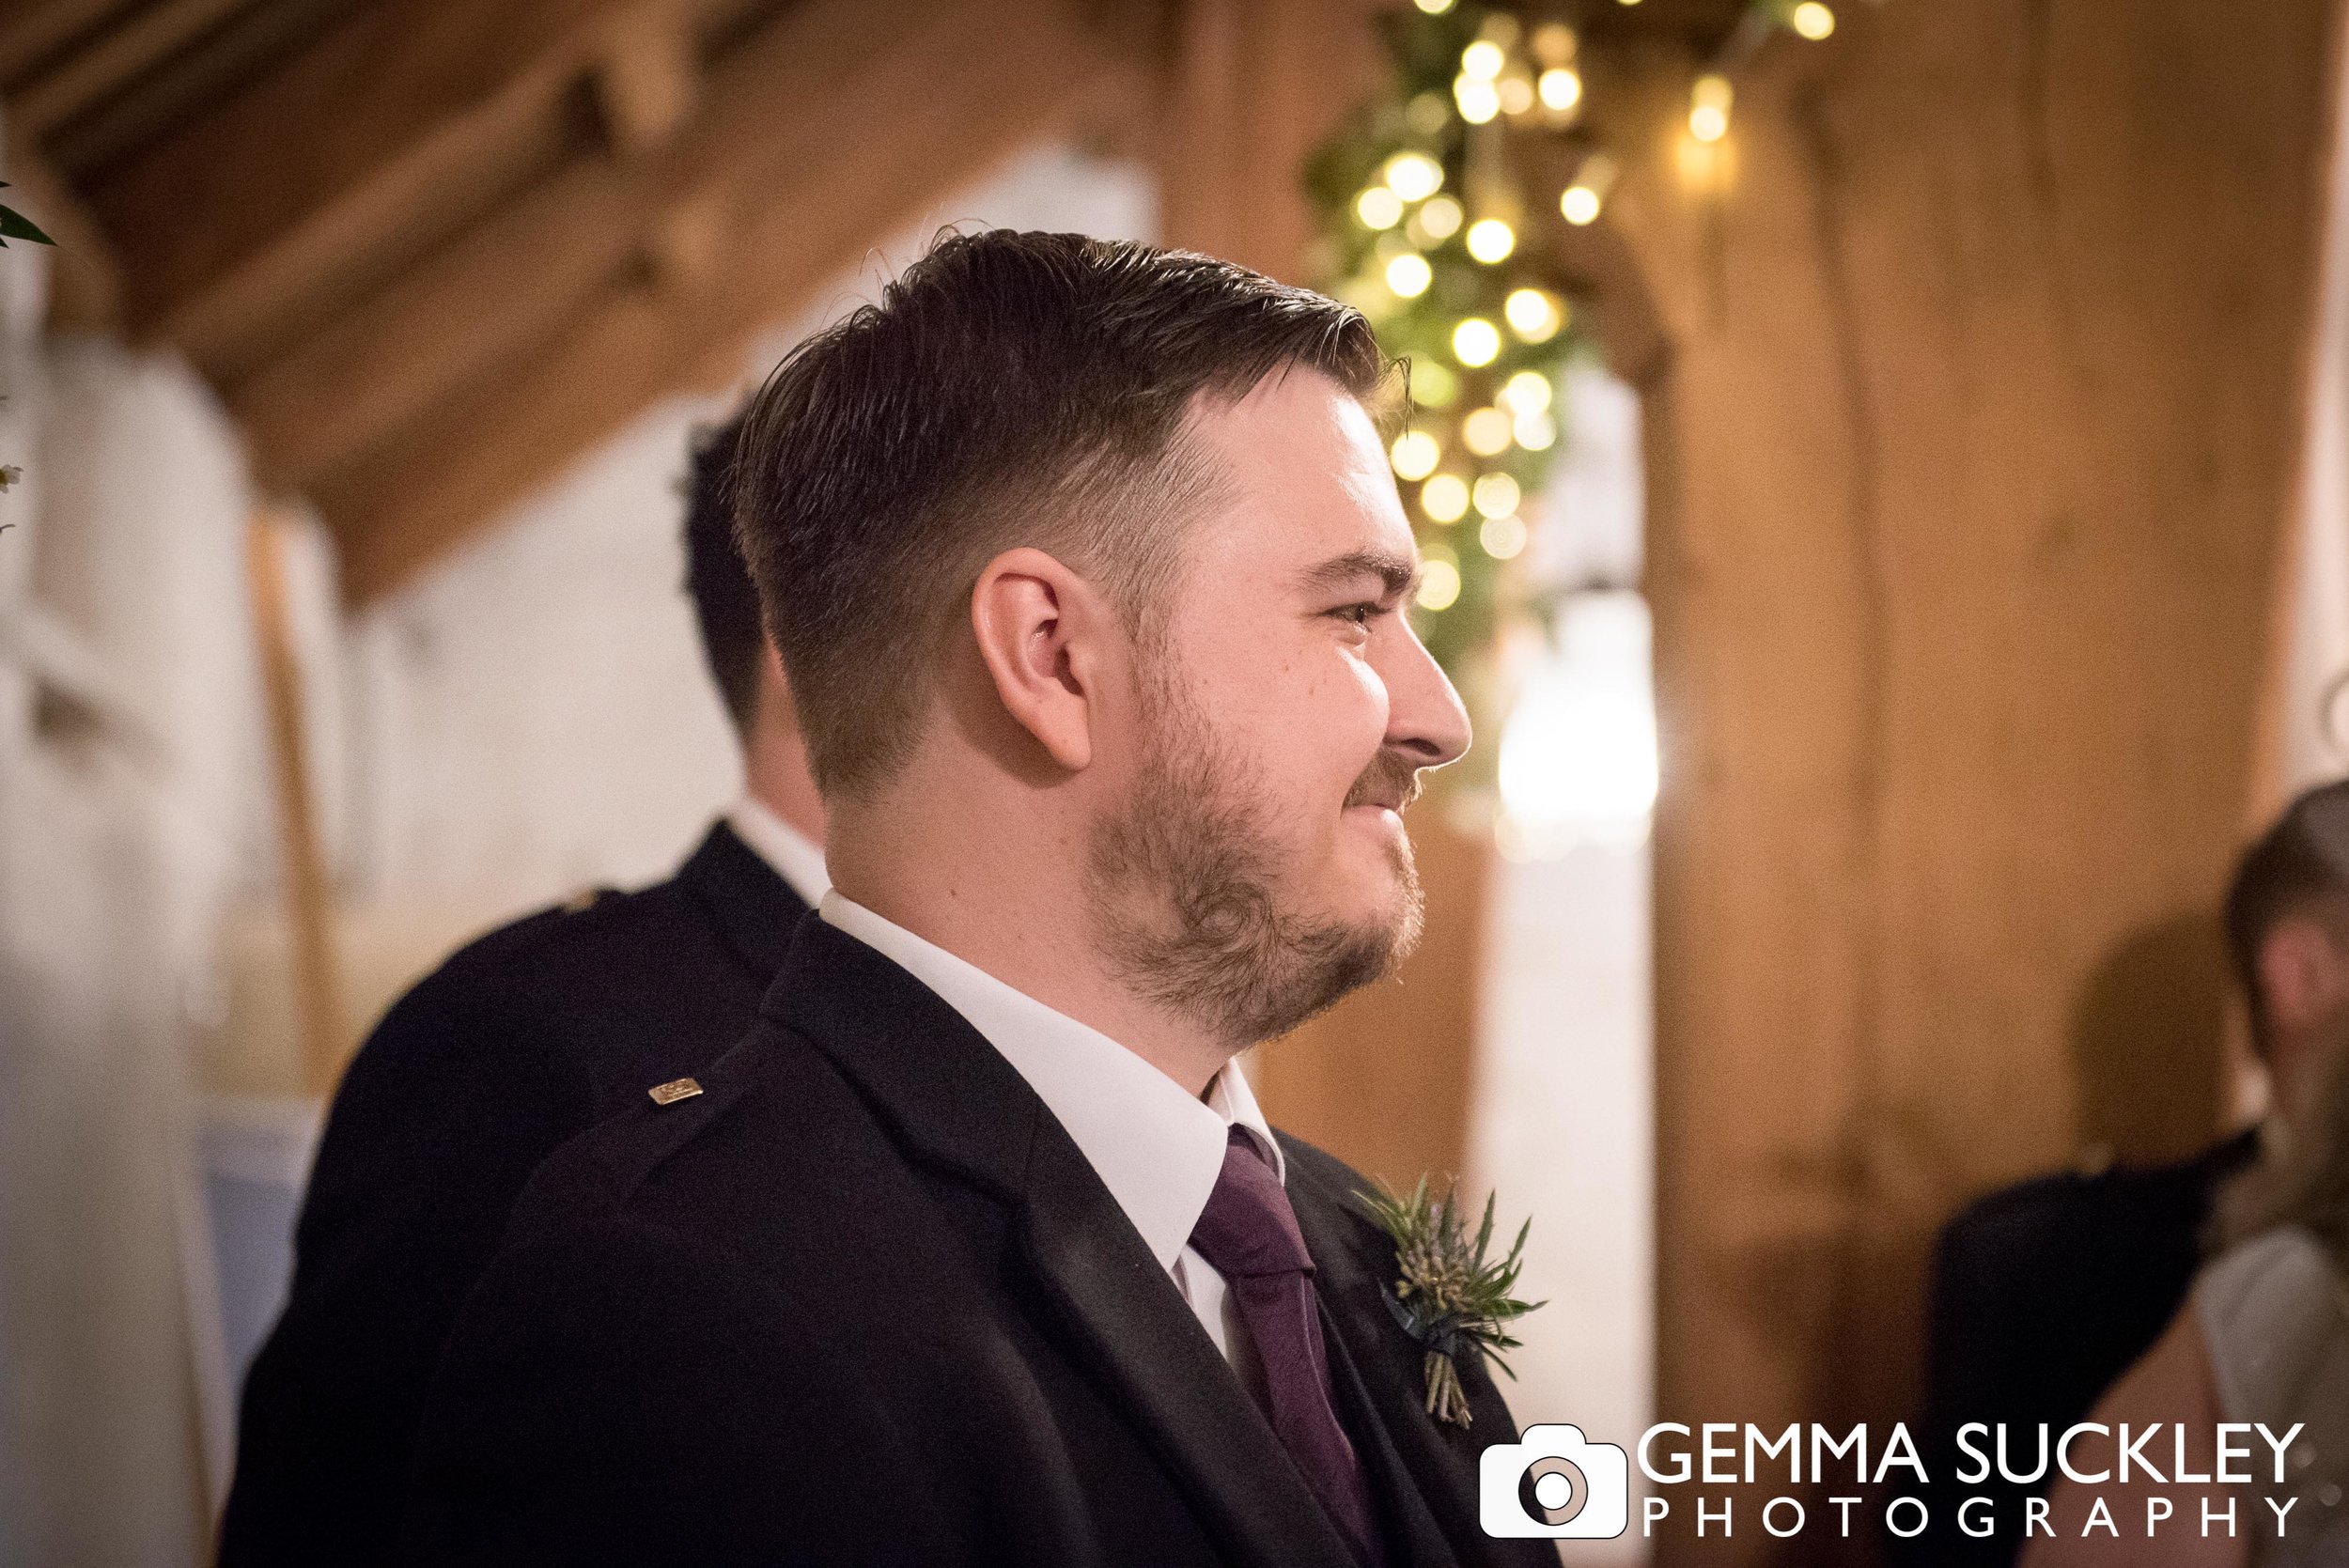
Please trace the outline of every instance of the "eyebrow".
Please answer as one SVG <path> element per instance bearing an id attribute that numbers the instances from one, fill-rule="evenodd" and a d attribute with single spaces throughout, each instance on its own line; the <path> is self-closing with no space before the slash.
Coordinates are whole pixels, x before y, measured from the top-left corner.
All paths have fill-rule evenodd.
<path id="1" fill-rule="evenodd" d="M 1302 584 L 1312 590 L 1330 590 L 1352 584 L 1366 577 L 1379 580 L 1387 596 L 1402 596 L 1413 587 L 1420 574 L 1417 566 L 1407 557 L 1385 551 L 1363 548 L 1320 562 L 1301 574 Z"/>

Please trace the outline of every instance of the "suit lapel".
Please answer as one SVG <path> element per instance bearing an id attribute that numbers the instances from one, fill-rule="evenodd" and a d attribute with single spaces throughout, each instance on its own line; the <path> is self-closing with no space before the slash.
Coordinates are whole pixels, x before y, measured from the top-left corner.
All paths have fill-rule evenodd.
<path id="1" fill-rule="evenodd" d="M 705 907 L 717 925 L 726 946 L 763 986 L 771 980 L 782 966 L 797 925 L 809 912 L 808 907 L 782 877 L 722 819 L 713 824 L 699 846 L 679 868 L 677 880 Z"/>
<path id="2" fill-rule="evenodd" d="M 1354 1441 L 1371 1495 L 1384 1515 L 1383 1526 L 1390 1551 L 1390 1568 L 1456 1568 L 1459 1562 L 1397 1449 L 1325 1298 L 1319 1312 L 1330 1368 L 1342 1420 Z"/>
<path id="3" fill-rule="evenodd" d="M 1064 1131 L 1048 1117 L 1035 1149 L 1023 1240 L 1038 1278 L 1058 1303 L 1093 1369 L 1112 1388 L 1208 1519 L 1210 1532 L 1236 1561 L 1278 1565 L 1329 1564 L 1330 1568 L 1357 1568 L 1353 1557 L 1267 1423 L 1170 1280 Z"/>
<path id="4" fill-rule="evenodd" d="M 1068 1135 L 1010 1063 L 952 1008 L 888 958 L 817 918 L 802 924 L 763 1009 L 835 1062 L 910 1154 L 993 1191 L 1015 1206 L 1021 1251 L 1059 1322 L 1045 1325 L 1154 1448 L 1218 1545 L 1235 1562 L 1270 1568 L 1358 1568 L 1348 1548 L 1176 1289 Z"/>
<path id="5" fill-rule="evenodd" d="M 1473 1407 L 1473 1425 L 1466 1431 L 1438 1421 L 1424 1410 L 1423 1354 L 1388 1312 L 1383 1296 L 1393 1269 L 1392 1245 L 1370 1219 L 1350 1207 L 1348 1195 L 1331 1192 L 1300 1172 L 1306 1161 L 1291 1157 L 1289 1192 L 1315 1269 L 1326 1326 L 1333 1326 L 1392 1452 L 1413 1484 L 1409 1489 L 1448 1545 L 1442 1557 L 1425 1556 L 1415 1560 L 1484 1562 L 1512 1558 L 1512 1544 L 1486 1539 L 1478 1521 L 1477 1462 L 1483 1448 L 1518 1436 L 1504 1405 L 1481 1374 L 1462 1366 Z M 1534 1542 L 1544 1555 L 1552 1556 L 1546 1543 Z"/>

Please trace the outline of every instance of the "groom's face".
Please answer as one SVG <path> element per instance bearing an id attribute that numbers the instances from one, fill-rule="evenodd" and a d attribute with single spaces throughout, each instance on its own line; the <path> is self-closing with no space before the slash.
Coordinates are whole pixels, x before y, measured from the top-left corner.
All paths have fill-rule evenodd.
<path id="1" fill-rule="evenodd" d="M 1299 370 L 1268 380 L 1233 407 L 1202 411 L 1191 433 L 1222 479 L 1217 496 L 1193 521 L 1161 636 L 1141 650 L 1138 783 L 1096 847 L 1109 931 L 1123 958 L 1169 1002 L 1208 1012 L 1224 1035 L 1245 1044 L 1283 1031 L 1380 971 L 1417 934 L 1420 896 L 1401 817 L 1420 769 L 1453 761 L 1469 744 L 1469 722 L 1455 693 L 1408 625 L 1417 554 L 1375 424 L 1358 401 L 1320 375 Z"/>

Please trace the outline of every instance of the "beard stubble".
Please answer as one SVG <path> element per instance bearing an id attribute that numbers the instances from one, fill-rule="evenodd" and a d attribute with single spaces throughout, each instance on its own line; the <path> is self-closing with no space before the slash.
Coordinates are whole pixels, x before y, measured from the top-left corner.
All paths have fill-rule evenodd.
<path id="1" fill-rule="evenodd" d="M 1190 1018 L 1228 1044 L 1242 1048 L 1285 1033 L 1389 970 L 1414 947 L 1422 927 L 1423 900 L 1408 838 L 1397 838 L 1391 852 L 1397 895 L 1394 905 L 1369 921 L 1351 922 L 1300 911 L 1287 887 L 1280 842 L 1266 821 L 1252 775 L 1179 690 L 1163 681 L 1147 692 L 1143 716 L 1151 740 L 1131 800 L 1093 831 L 1087 877 L 1096 936 L 1116 971 L 1148 1001 Z M 1407 804 L 1417 793 L 1417 768 L 1384 749 L 1350 789 L 1345 803 Z"/>

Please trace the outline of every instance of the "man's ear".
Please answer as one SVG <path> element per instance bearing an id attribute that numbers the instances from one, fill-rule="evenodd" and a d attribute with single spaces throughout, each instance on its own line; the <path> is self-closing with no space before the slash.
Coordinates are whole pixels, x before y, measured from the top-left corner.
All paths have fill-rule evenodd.
<path id="1" fill-rule="evenodd" d="M 981 571 L 972 596 L 972 624 L 981 660 L 1005 711 L 1038 741 L 1058 766 L 1074 773 L 1092 762 L 1103 675 L 1102 657 L 1112 622 L 1098 595 L 1087 582 L 1044 551 L 1023 546 L 997 556 Z"/>
<path id="2" fill-rule="evenodd" d="M 2349 1001 L 2349 961 L 2336 945 L 2332 935 L 2320 921 L 2289 915 L 2274 923 L 2261 941 L 2258 954 L 2259 981 L 2266 1012 L 2279 1028 L 2295 1032 L 2312 1027 Z"/>

